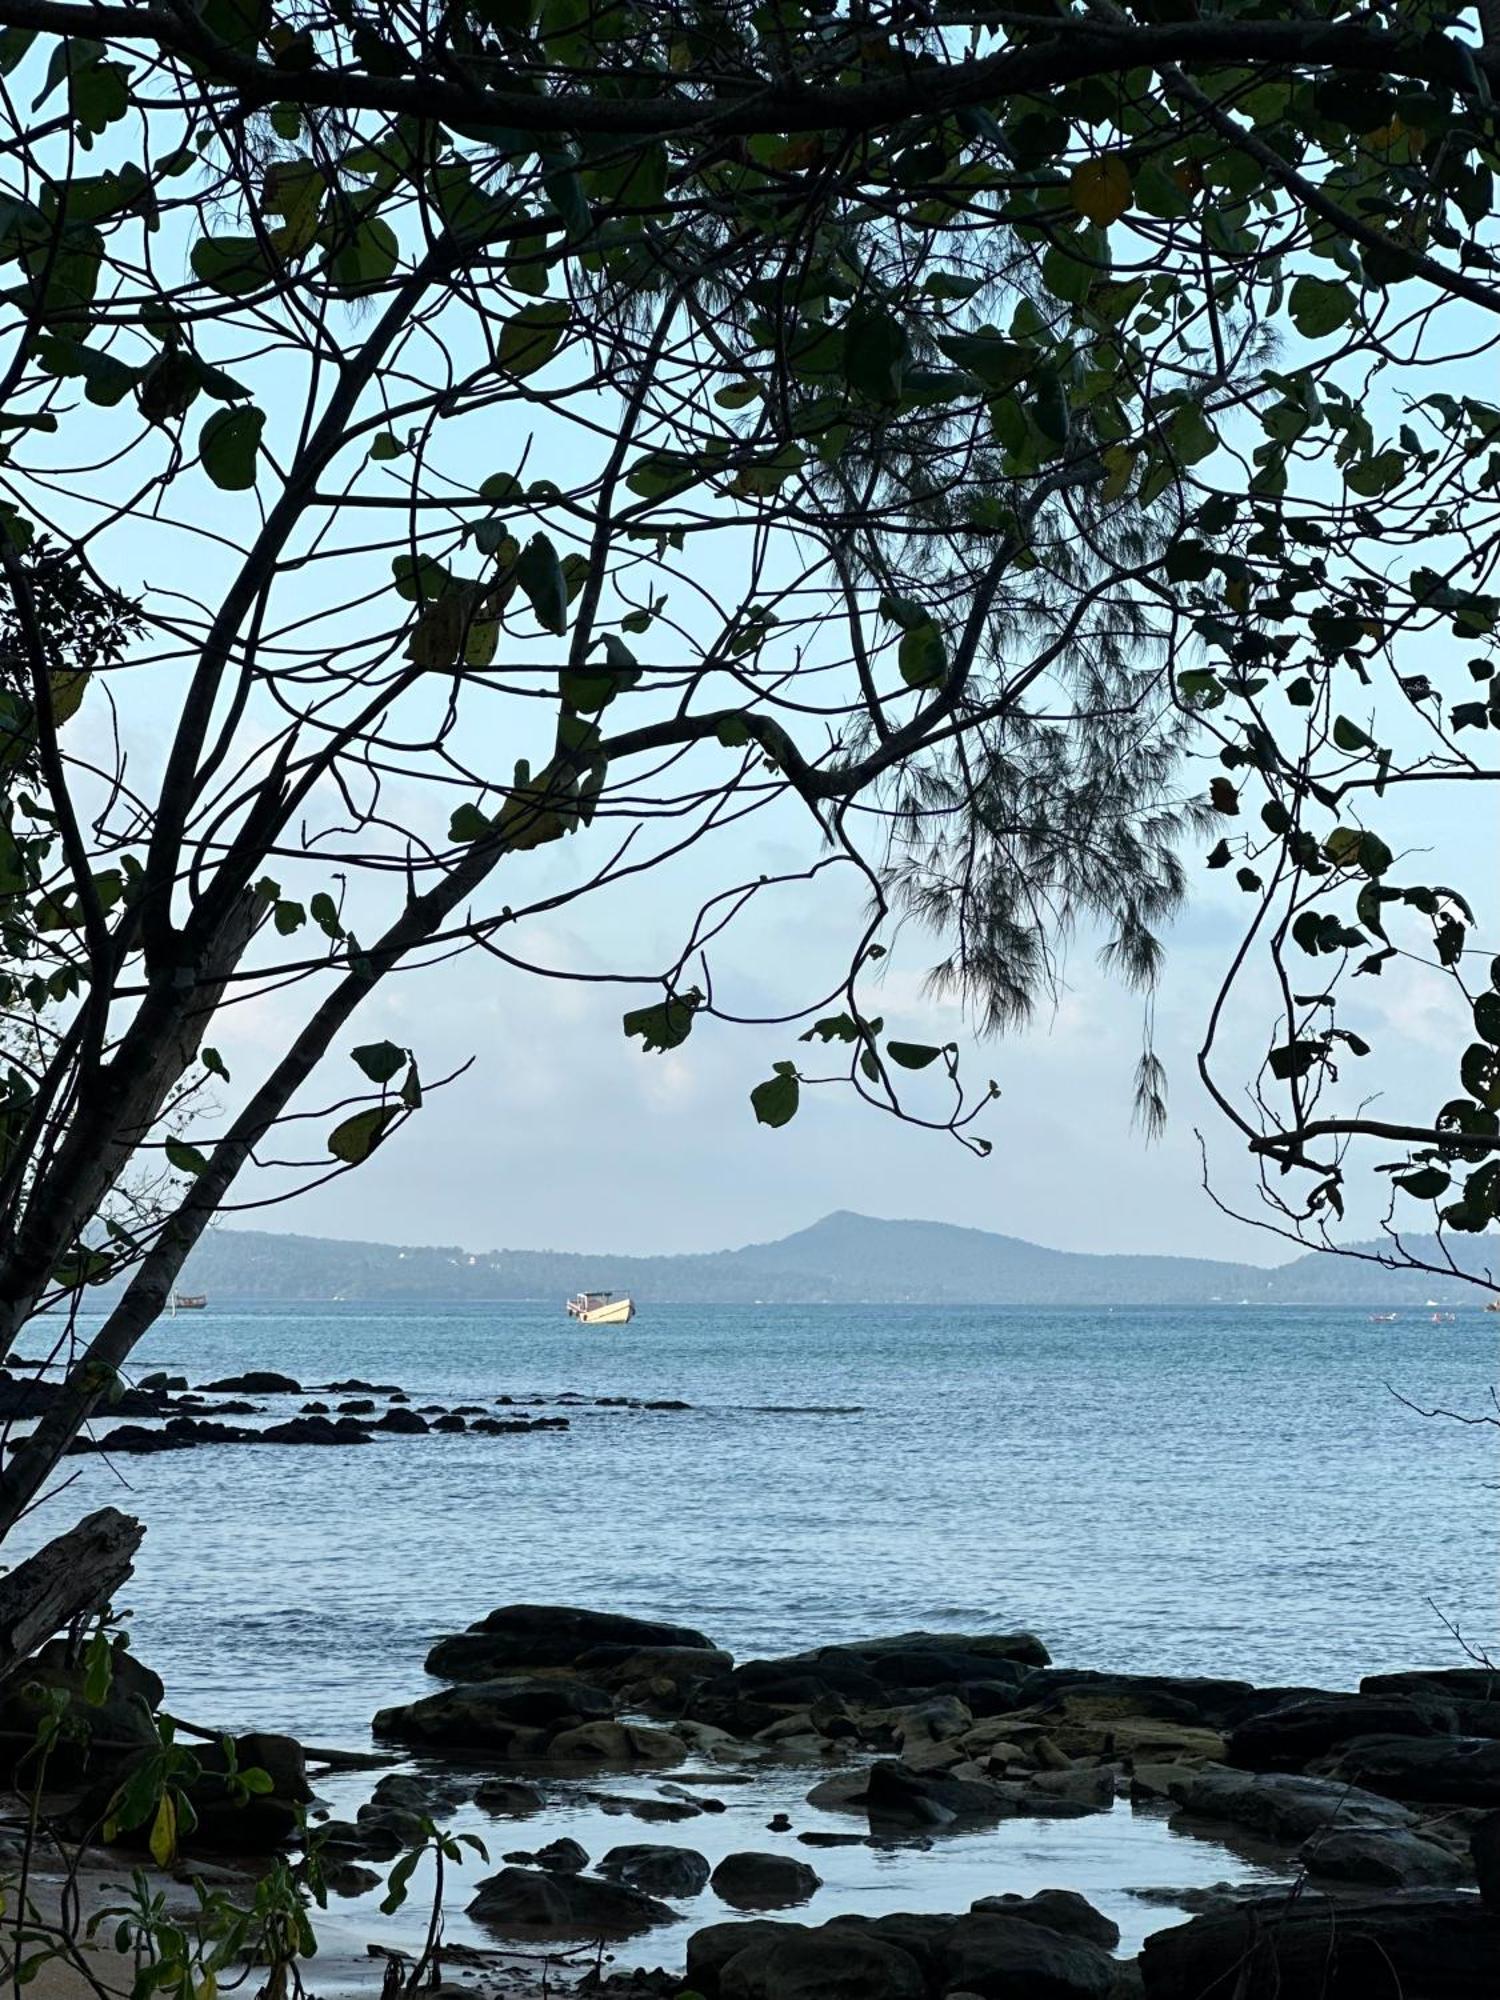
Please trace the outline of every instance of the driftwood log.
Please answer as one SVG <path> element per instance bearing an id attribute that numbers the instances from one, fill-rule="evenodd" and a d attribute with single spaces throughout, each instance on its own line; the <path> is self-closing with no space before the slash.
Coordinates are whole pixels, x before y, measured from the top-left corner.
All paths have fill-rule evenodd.
<path id="1" fill-rule="evenodd" d="M 29 1660 L 41 1645 L 79 1617 L 104 1609 L 119 1586 L 132 1574 L 134 1558 L 145 1532 L 142 1523 L 107 1506 L 90 1515 L 0 1577 L 0 1683 Z"/>

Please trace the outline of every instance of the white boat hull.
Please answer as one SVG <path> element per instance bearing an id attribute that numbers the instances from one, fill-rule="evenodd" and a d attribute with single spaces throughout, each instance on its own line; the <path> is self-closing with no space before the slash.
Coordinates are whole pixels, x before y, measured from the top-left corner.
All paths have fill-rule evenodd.
<path id="1" fill-rule="evenodd" d="M 627 1297 L 613 1300 L 594 1306 L 584 1307 L 570 1302 L 568 1309 L 570 1315 L 581 1323 L 593 1325 L 611 1325 L 628 1323 L 634 1316 L 634 1301 Z"/>

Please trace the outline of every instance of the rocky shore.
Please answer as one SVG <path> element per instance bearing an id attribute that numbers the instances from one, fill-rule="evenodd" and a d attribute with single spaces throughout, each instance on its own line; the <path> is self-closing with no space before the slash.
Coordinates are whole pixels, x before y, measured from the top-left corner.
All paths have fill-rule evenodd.
<path id="1" fill-rule="evenodd" d="M 515 1992 L 513 1952 L 596 1947 L 596 1987 L 713 2000 L 1219 2000 L 1462 2000 L 1489 1993 L 1500 1954 L 1500 1680 L 1477 1664 L 1374 1676 L 1355 1689 L 1253 1686 L 1241 1680 L 1122 1674 L 1057 1665 L 1034 1634 L 910 1633 L 738 1663 L 703 1630 L 572 1607 L 508 1605 L 433 1645 L 425 1665 L 440 1687 L 378 1713 L 372 1731 L 385 1757 L 420 1761 L 372 1780 L 348 1817 L 333 1817 L 316 1799 L 324 1780 L 291 1738 L 240 1737 L 232 1755 L 272 1774 L 269 1794 L 233 1805 L 208 1758 L 191 1849 L 212 1855 L 294 1845 L 306 1810 L 330 1891 L 360 1898 L 383 1884 L 385 1868 L 457 1811 L 519 1829 L 584 1801 L 622 1834 L 592 1853 L 573 1836 L 496 1842 L 489 1871 L 463 1887 L 469 1920 L 495 1943 L 449 1974 L 481 1990 Z M 1001 1888 L 961 1910 L 818 1914 L 835 1849 L 931 1849 L 976 1830 L 1115 1812 L 1154 1816 L 1243 1857 L 1254 1879 L 1190 1891 L 1148 1881 L 1131 1885 L 1144 1907 L 1166 1906 L 1139 1952 L 1121 1953 L 1118 1923 L 1063 1883 L 1025 1896 Z M 80 1779 L 75 1824 L 89 1823 L 164 1697 L 159 1682 L 133 1663 Z M 782 1806 L 748 1846 L 694 1839 L 758 1796 L 787 1798 L 787 1779 L 801 1782 L 806 1813 Z M 604 1975 L 603 1948 L 677 1926 L 684 1964 Z M 15 1742 L 29 1723 L 9 1697 L 0 1732 Z M 56 1650 L 54 1686 L 70 1671 Z"/>

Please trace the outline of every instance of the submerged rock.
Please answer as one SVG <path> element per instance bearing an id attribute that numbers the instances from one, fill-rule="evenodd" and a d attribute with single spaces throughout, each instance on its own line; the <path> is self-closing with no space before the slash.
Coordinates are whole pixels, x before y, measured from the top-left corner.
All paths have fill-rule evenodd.
<path id="1" fill-rule="evenodd" d="M 497 1816 L 520 1816 L 539 1811 L 543 1805 L 542 1795 L 533 1785 L 517 1780 L 497 1778 L 484 1781 L 474 1793 L 474 1803 L 483 1810 Z"/>
<path id="2" fill-rule="evenodd" d="M 467 1914 L 504 1936 L 550 1940 L 623 1938 L 676 1919 L 671 1907 L 626 1885 L 583 1875 L 559 1875 L 509 1866 L 479 1884 Z"/>
<path id="3" fill-rule="evenodd" d="M 758 1993 L 765 2000 L 922 2000 L 928 1988 L 919 1963 L 899 1945 L 849 1931 L 823 1928 L 760 1941 L 732 1959 L 721 1976 L 720 1991 L 726 2000 L 741 1990 Z"/>
<path id="4" fill-rule="evenodd" d="M 502 1858 L 508 1863 L 532 1866 L 553 1874 L 572 1875 L 580 1873 L 589 1863 L 588 1852 L 576 1841 L 564 1835 L 534 1852 L 508 1852 Z"/>

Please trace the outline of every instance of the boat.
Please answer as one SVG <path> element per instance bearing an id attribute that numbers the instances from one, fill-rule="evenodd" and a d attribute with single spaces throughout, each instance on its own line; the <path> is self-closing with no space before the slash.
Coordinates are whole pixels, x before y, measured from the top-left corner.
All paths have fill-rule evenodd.
<path id="1" fill-rule="evenodd" d="M 1386 1313 L 1373 1313 L 1369 1315 L 1371 1323 L 1392 1323 L 1397 1321 L 1399 1316 L 1395 1311 Z"/>
<path id="2" fill-rule="evenodd" d="M 207 1307 L 207 1295 L 173 1292 L 172 1310 L 174 1314 L 178 1311 L 202 1310 Z"/>
<path id="3" fill-rule="evenodd" d="M 582 1323 L 594 1325 L 610 1325 L 627 1323 L 633 1318 L 635 1309 L 632 1299 L 627 1295 L 616 1298 L 611 1292 L 582 1292 L 566 1302 L 566 1310 L 569 1317 Z"/>

